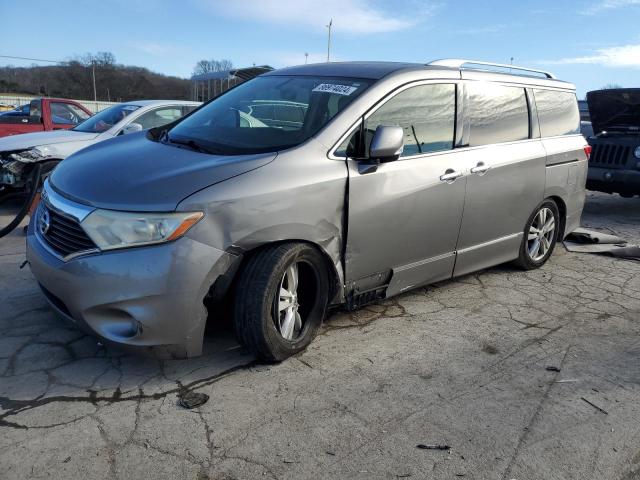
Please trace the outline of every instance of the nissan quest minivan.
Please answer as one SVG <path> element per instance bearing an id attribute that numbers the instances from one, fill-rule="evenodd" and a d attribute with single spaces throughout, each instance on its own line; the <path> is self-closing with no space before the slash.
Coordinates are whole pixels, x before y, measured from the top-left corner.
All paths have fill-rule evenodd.
<path id="1" fill-rule="evenodd" d="M 44 186 L 43 199 L 28 228 L 27 253 L 29 264 L 53 310 L 111 344 L 152 347 L 174 356 L 200 355 L 208 309 L 230 304 L 237 337 L 242 344 L 264 361 L 280 361 L 306 347 L 314 338 L 329 307 L 342 305 L 349 310 L 424 285 L 510 261 L 525 269 L 538 268 L 548 260 L 557 242 L 579 225 L 584 199 L 589 148 L 579 131 L 580 119 L 573 85 L 556 79 L 549 73 L 515 67 L 460 60 L 442 60 L 427 64 L 357 62 L 308 65 L 272 71 L 238 86 L 170 125 L 102 142 L 73 155 L 55 169 Z"/>

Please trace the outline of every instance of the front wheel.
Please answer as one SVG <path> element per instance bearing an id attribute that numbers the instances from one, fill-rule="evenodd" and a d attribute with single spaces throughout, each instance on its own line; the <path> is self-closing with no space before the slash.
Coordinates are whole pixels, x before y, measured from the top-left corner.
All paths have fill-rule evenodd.
<path id="1" fill-rule="evenodd" d="M 528 270 L 541 267 L 548 259 L 551 255 L 556 245 L 559 232 L 560 222 L 560 216 L 556 203 L 550 200 L 545 200 L 534 210 L 525 227 L 523 240 L 520 249 L 519 256 L 515 263 L 522 268 Z"/>
<path id="2" fill-rule="evenodd" d="M 302 243 L 287 243 L 264 248 L 252 255 L 242 269 L 235 289 L 233 307 L 234 326 L 239 342 L 263 361 L 281 361 L 306 348 L 316 335 L 325 315 L 329 293 L 329 279 L 325 261 L 321 253 L 312 246 Z"/>

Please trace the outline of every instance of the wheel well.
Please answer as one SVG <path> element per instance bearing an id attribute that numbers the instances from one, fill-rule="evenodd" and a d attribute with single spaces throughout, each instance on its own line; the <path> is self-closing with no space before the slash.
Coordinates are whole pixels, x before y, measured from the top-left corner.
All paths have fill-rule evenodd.
<path id="1" fill-rule="evenodd" d="M 330 303 L 341 289 L 341 279 L 332 260 L 325 250 L 315 243 L 306 240 L 292 239 L 272 242 L 258 246 L 250 250 L 245 252 L 240 267 L 245 263 L 248 257 L 254 254 L 258 251 L 264 248 L 270 247 L 274 245 L 286 243 L 303 243 L 308 245 L 317 250 L 321 255 L 325 262 L 325 266 L 329 275 L 331 291 L 329 293 Z"/>
<path id="2" fill-rule="evenodd" d="M 558 238 L 559 241 L 562 241 L 564 238 L 566 223 L 567 208 L 565 202 L 561 197 L 556 196 L 552 196 L 547 199 L 553 201 L 556 205 L 558 209 L 560 216 L 560 228 Z"/>
<path id="3" fill-rule="evenodd" d="M 204 301 L 207 308 L 215 308 L 217 304 L 223 308 L 228 308 L 229 294 L 233 292 L 238 281 L 239 275 L 248 260 L 260 251 L 265 248 L 271 247 L 275 245 L 287 243 L 303 243 L 308 245 L 320 252 L 323 259 L 329 275 L 331 291 L 329 293 L 329 297 L 332 301 L 341 289 L 341 279 L 331 259 L 327 253 L 315 243 L 303 240 L 292 239 L 272 242 L 260 245 L 254 248 L 240 252 L 234 249 L 233 253 L 239 257 L 239 260 L 232 265 L 226 273 L 217 278 L 213 285 L 210 286 L 208 294 Z"/>

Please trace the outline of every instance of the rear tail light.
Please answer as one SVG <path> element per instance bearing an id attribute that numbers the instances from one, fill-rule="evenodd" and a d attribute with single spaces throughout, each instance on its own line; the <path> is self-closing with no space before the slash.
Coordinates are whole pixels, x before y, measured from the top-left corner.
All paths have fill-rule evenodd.
<path id="1" fill-rule="evenodd" d="M 587 145 L 585 146 L 584 147 L 584 151 L 587 158 L 587 160 L 589 160 L 592 152 L 592 147 L 591 145 Z"/>

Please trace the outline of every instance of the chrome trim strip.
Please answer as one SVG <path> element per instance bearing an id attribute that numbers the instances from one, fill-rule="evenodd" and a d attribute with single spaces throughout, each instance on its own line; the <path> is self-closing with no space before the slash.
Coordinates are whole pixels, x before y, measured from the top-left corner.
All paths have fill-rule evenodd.
<path id="1" fill-rule="evenodd" d="M 523 231 L 518 233 L 508 235 L 489 241 L 469 247 L 462 249 L 457 250 L 456 254 L 463 254 L 475 250 L 499 243 L 514 239 L 523 235 Z"/>
<path id="2" fill-rule="evenodd" d="M 438 256 L 431 257 L 408 264 L 393 268 L 392 270 L 395 272 L 399 272 L 407 270 L 421 266 L 430 263 L 448 258 L 454 256 L 456 252 L 450 252 L 448 253 L 442 254 Z"/>
<path id="3" fill-rule="evenodd" d="M 64 216 L 71 217 L 80 223 L 96 208 L 75 202 L 64 197 L 53 190 L 49 183 L 49 179 L 45 180 L 42 192 L 42 199 L 50 209 L 54 210 Z"/>
<path id="4" fill-rule="evenodd" d="M 34 234 L 43 248 L 50 254 L 66 263 L 75 258 L 86 255 L 101 252 L 99 248 L 78 251 L 65 256 L 61 255 L 53 249 L 42 235 L 37 227 L 37 223 L 43 207 L 43 202 L 49 209 L 53 210 L 59 214 L 73 219 L 79 223 L 83 221 L 95 208 L 80 204 L 67 199 L 54 191 L 49 184 L 48 178 L 44 183 L 42 193 L 42 202 L 38 207 L 36 211 L 35 218 Z"/>

